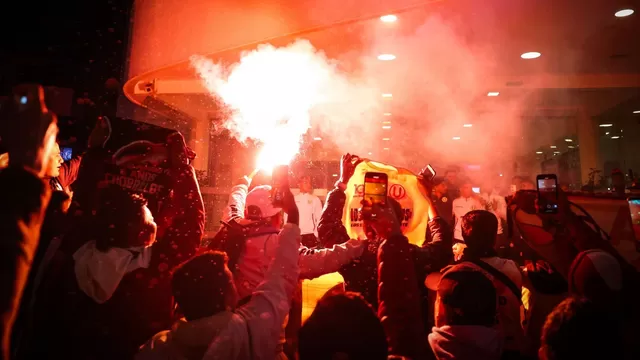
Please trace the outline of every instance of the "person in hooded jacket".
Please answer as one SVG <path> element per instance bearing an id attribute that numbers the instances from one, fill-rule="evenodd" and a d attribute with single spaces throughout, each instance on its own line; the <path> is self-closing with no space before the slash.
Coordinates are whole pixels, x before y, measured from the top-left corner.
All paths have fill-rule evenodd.
<path id="1" fill-rule="evenodd" d="M 80 245 L 69 258 L 63 255 L 62 278 L 47 310 L 42 311 L 40 332 L 34 337 L 40 345 L 31 347 L 35 354 L 68 358 L 121 359 L 131 358 L 141 344 L 157 332 L 170 326 L 173 319 L 173 303 L 169 280 L 170 269 L 194 255 L 200 243 L 204 229 L 204 206 L 193 168 L 188 164 L 184 140 L 181 135 L 175 134 L 168 140 L 170 171 L 175 182 L 170 204 L 161 210 L 157 226 L 142 196 L 129 193 L 115 185 L 102 189 L 98 208 L 88 233 L 71 234 L 82 239 L 69 239 L 70 243 Z"/>
<path id="2" fill-rule="evenodd" d="M 271 187 L 267 185 L 257 186 L 248 192 L 251 179 L 244 176 L 239 184 L 233 187 L 229 200 L 229 204 L 223 221 L 244 225 L 254 222 L 263 222 L 261 227 L 253 231 L 259 236 L 252 236 L 247 238 L 235 269 L 232 269 L 241 303 L 245 301 L 253 294 L 258 284 L 263 281 L 266 270 L 273 259 L 278 239 L 277 235 L 283 220 L 282 208 L 273 207 L 271 199 Z M 300 280 L 315 278 L 325 274 L 337 271 L 341 266 L 362 255 L 366 243 L 355 240 L 342 244 L 326 249 L 310 249 L 302 245 L 299 250 L 300 268 Z M 280 348 L 284 351 L 285 339 L 284 330 Z M 286 358 L 283 352 L 279 358 Z"/>

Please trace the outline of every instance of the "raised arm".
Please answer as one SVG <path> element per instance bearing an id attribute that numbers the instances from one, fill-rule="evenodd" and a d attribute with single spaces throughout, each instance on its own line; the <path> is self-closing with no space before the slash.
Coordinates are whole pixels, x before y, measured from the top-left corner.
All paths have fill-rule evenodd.
<path id="1" fill-rule="evenodd" d="M 343 244 L 337 244 L 328 249 L 310 249 L 303 246 L 300 250 L 300 258 L 299 262 L 301 279 L 313 279 L 322 275 L 338 271 L 344 265 L 361 256 L 366 246 L 366 242 L 358 240 L 352 239 Z"/>

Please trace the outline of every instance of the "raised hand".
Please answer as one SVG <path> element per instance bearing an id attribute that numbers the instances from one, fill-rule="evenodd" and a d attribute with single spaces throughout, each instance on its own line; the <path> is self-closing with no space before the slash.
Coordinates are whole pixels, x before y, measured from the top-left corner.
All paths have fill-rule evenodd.
<path id="1" fill-rule="evenodd" d="M 358 156 L 347 153 L 341 157 L 340 180 L 341 183 L 347 184 L 350 179 L 353 175 L 358 164 L 360 164 L 363 160 L 358 157 Z"/>

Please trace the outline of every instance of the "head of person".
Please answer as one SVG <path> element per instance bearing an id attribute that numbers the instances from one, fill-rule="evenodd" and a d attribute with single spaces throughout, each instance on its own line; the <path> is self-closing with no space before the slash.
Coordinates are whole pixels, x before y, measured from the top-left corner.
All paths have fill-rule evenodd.
<path id="1" fill-rule="evenodd" d="M 300 360 L 351 359 L 386 360 L 388 355 L 386 335 L 381 323 L 371 305 L 367 303 L 360 294 L 348 292 L 323 297 L 317 304 L 311 315 L 299 330 L 299 343 L 298 352 Z"/>
<path id="2" fill-rule="evenodd" d="M 538 354 L 540 360 L 591 359 L 622 359 L 624 350 L 620 327 L 614 317 L 610 316 L 605 308 L 597 306 L 585 298 L 571 297 L 563 301 L 548 315 L 541 334 L 541 346 Z"/>
<path id="3" fill-rule="evenodd" d="M 531 180 L 525 179 L 521 181 L 521 189 L 524 190 L 535 190 L 536 188 L 535 184 Z"/>
<path id="4" fill-rule="evenodd" d="M 366 234 L 370 233 L 374 234 L 377 239 L 388 239 L 391 234 L 392 229 L 388 227 L 386 221 L 364 220 L 363 224 Z M 388 197 L 387 200 L 398 223 L 402 224 L 402 222 L 404 215 L 401 205 L 394 199 Z"/>
<path id="5" fill-rule="evenodd" d="M 496 324 L 497 314 L 497 295 L 494 285 L 483 273 L 472 267 L 464 264 L 459 264 L 451 267 L 441 276 L 437 286 L 437 293 L 435 307 L 435 323 L 436 327 L 449 326 L 477 326 L 492 327 Z"/>
<path id="6" fill-rule="evenodd" d="M 487 257 L 495 255 L 495 248 L 498 226 L 498 221 L 495 215 L 488 211 L 484 210 L 473 210 L 462 216 L 461 223 L 462 236 L 466 246 L 465 253 L 476 257 Z"/>
<path id="7" fill-rule="evenodd" d="M 299 177 L 298 182 L 299 189 L 301 193 L 311 193 L 313 189 L 312 187 L 311 178 L 309 175 L 303 175 Z"/>
<path id="8" fill-rule="evenodd" d="M 102 190 L 99 195 L 100 202 L 95 215 L 94 236 L 98 250 L 106 251 L 113 247 L 128 248 L 146 247 L 155 243 L 157 227 L 146 201 L 142 196 L 130 193 L 115 184 Z"/>
<path id="9" fill-rule="evenodd" d="M 437 177 L 432 180 L 433 185 L 433 191 L 438 195 L 443 195 L 447 193 L 448 187 L 447 183 L 443 177 Z"/>
<path id="10" fill-rule="evenodd" d="M 617 187 L 624 187 L 625 183 L 625 177 L 623 172 L 619 169 L 614 169 L 612 172 L 611 176 L 612 182 L 612 186 Z"/>
<path id="11" fill-rule="evenodd" d="M 63 165 L 64 161 L 62 157 L 60 147 L 56 142 L 53 147 L 53 148 L 50 154 L 50 158 L 48 162 L 47 161 L 47 166 L 44 174 L 45 178 L 54 178 L 59 176 L 60 172 L 60 167 Z"/>
<path id="12" fill-rule="evenodd" d="M 461 180 L 460 185 L 460 193 L 461 197 L 465 198 L 469 198 L 473 195 L 473 191 L 471 179 L 467 178 L 465 178 Z"/>
<path id="13" fill-rule="evenodd" d="M 245 211 L 245 218 L 252 220 L 269 220 L 273 226 L 279 228 L 282 226 L 283 218 L 282 209 L 273 206 L 272 203 L 271 194 L 272 188 L 268 185 L 260 185 L 252 189 L 248 194 L 246 198 Z"/>
<path id="14" fill-rule="evenodd" d="M 176 267 L 173 271 L 171 281 L 172 292 L 179 309 L 187 321 L 191 321 L 212 316 L 223 311 L 235 309 L 238 297 L 232 274 L 227 266 L 228 258 L 224 252 L 210 251 L 194 257 Z"/>
<path id="15" fill-rule="evenodd" d="M 456 185 L 458 180 L 458 171 L 455 169 L 451 168 L 446 170 L 444 176 L 447 183 L 451 185 Z"/>
<path id="16" fill-rule="evenodd" d="M 572 263 L 569 271 L 568 278 L 569 290 L 572 294 L 586 298 L 598 305 L 614 308 L 618 306 L 622 296 L 623 280 L 622 269 L 618 260 L 612 255 L 602 250 L 595 249 L 584 251 L 578 254 Z"/>

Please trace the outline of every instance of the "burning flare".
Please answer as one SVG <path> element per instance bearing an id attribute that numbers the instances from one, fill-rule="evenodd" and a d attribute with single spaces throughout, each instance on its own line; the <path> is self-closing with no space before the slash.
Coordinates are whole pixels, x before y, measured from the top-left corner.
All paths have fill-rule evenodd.
<path id="1" fill-rule="evenodd" d="M 288 164 L 299 151 L 301 138 L 310 127 L 310 112 L 312 108 L 326 100 L 331 88 L 328 80 L 335 71 L 334 63 L 327 60 L 323 53 L 317 52 L 307 40 L 300 40 L 285 47 L 277 48 L 270 45 L 261 45 L 254 51 L 243 53 L 239 62 L 226 69 L 206 57 L 195 55 L 191 57 L 191 64 L 196 70 L 210 94 L 219 98 L 231 109 L 231 114 L 223 125 L 241 142 L 252 139 L 262 144 L 261 152 L 257 160 L 257 167 L 269 171 L 273 166 Z"/>

